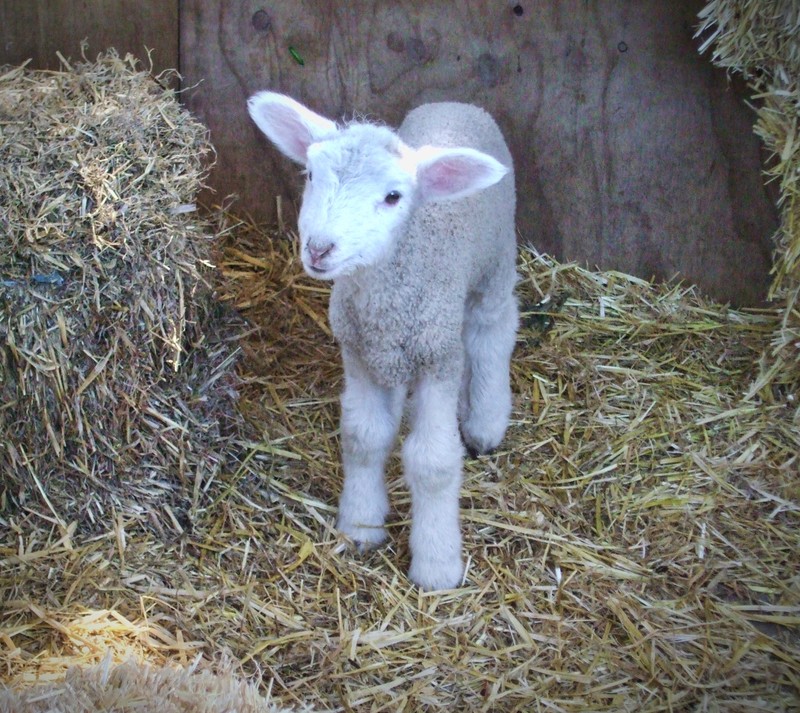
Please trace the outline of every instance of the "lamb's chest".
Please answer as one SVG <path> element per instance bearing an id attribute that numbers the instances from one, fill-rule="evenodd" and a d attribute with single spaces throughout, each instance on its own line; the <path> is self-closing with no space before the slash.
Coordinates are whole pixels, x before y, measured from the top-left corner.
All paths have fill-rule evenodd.
<path id="1" fill-rule="evenodd" d="M 430 315 L 423 304 L 414 304 L 409 296 L 399 305 L 393 300 L 363 304 L 353 295 L 334 287 L 331 299 L 330 322 L 335 337 L 342 347 L 359 358 L 375 381 L 388 387 L 409 383 L 421 372 L 442 369 L 445 361 L 451 361 L 453 350 L 460 349 L 460 326 L 455 330 L 442 322 L 443 314 Z M 459 335 L 459 339 L 454 342 L 453 334 Z"/>

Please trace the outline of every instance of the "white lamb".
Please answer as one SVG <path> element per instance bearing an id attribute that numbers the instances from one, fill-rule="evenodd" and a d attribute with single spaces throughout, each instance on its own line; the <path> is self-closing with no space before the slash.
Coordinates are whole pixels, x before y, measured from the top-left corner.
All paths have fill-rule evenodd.
<path id="1" fill-rule="evenodd" d="M 377 546 L 387 538 L 384 526 L 389 507 L 384 477 L 385 463 L 397 437 L 406 397 L 410 391 L 409 431 L 402 448 L 404 474 L 412 495 L 410 579 L 427 590 L 457 587 L 463 578 L 459 508 L 463 441 L 473 454 L 494 450 L 505 434 L 511 409 L 509 367 L 518 321 L 515 296 L 515 193 L 511 155 L 494 120 L 479 107 L 455 103 L 424 104 L 410 112 L 396 133 L 385 127 L 364 123 L 335 124 L 286 96 L 262 91 L 249 99 L 249 112 L 256 124 L 283 153 L 306 168 L 307 179 L 299 219 L 302 262 L 309 276 L 334 281 L 329 313 L 332 329 L 342 349 L 345 375 L 341 421 L 344 482 L 339 504 L 338 529 L 363 548 Z"/>

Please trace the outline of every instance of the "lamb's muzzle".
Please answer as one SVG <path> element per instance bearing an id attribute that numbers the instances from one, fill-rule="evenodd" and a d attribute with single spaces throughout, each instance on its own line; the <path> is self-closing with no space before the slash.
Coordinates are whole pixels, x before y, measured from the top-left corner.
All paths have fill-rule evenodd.
<path id="1" fill-rule="evenodd" d="M 318 242 L 310 241 L 306 246 L 306 250 L 308 254 L 308 258 L 312 267 L 316 269 L 323 269 L 323 262 L 325 258 L 331 254 L 335 247 L 335 244 L 331 242 L 323 242 L 320 246 Z"/>

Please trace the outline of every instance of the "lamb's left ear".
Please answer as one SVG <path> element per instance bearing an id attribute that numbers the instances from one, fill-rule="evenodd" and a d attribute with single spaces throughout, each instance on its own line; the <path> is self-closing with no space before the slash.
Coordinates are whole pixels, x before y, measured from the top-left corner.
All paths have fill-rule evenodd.
<path id="1" fill-rule="evenodd" d="M 273 92 L 263 91 L 250 97 L 247 104 L 250 115 L 262 132 L 286 155 L 293 160 L 304 165 L 307 161 L 307 149 L 311 144 L 335 133 L 337 128 L 334 122 L 314 112 L 288 96 Z"/>
<path id="2" fill-rule="evenodd" d="M 442 149 L 431 147 L 423 147 L 417 151 L 417 179 L 421 197 L 424 201 L 450 200 L 462 198 L 484 189 L 498 182 L 508 172 L 508 168 L 489 155 L 473 149 L 466 148 Z"/>

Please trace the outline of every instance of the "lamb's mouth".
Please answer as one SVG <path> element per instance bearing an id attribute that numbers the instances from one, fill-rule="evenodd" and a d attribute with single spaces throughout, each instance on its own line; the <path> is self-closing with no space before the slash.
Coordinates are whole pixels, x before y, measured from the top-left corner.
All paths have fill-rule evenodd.
<path id="1" fill-rule="evenodd" d="M 323 280 L 330 280 L 338 273 L 338 269 L 335 267 L 318 267 L 308 264 L 304 264 L 307 273 L 312 277 Z"/>
<path id="2" fill-rule="evenodd" d="M 304 262 L 304 267 L 309 275 L 315 278 L 323 280 L 332 280 L 338 277 L 352 272 L 355 267 L 352 260 L 344 260 L 333 265 L 325 267 L 316 267 Z"/>

